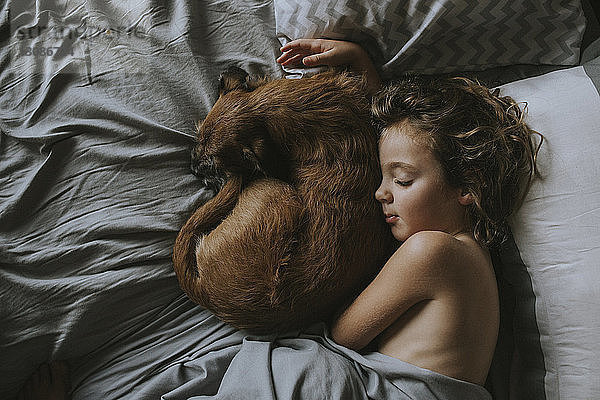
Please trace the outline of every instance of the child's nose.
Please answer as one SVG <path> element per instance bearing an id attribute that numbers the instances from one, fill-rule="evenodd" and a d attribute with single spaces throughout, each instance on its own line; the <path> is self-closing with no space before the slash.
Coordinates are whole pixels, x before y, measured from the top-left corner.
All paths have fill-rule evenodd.
<path id="1" fill-rule="evenodd" d="M 379 202 L 384 203 L 389 203 L 393 201 L 393 197 L 391 193 L 387 190 L 385 188 L 382 183 L 378 188 L 375 193 L 375 197 Z"/>

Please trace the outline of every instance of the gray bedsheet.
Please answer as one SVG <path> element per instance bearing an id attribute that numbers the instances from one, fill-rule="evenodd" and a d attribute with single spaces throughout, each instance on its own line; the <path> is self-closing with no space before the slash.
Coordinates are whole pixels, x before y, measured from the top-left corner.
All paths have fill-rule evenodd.
<path id="1" fill-rule="evenodd" d="M 444 377 L 377 354 L 364 356 L 339 347 L 326 338 L 321 325 L 280 338 L 253 338 L 218 321 L 213 315 L 188 301 L 179 288 L 171 266 L 171 250 L 176 234 L 191 212 L 211 196 L 189 172 L 189 150 L 197 121 L 202 119 L 216 99 L 219 73 L 233 64 L 254 74 L 281 75 L 275 62 L 280 44 L 275 40 L 273 6 L 269 1 L 192 1 L 15 0 L 3 2 L 0 25 L 0 399 L 10 399 L 41 362 L 62 358 L 69 361 L 75 399 L 182 399 L 199 396 L 222 398 L 420 398 L 488 398 L 484 389 Z"/>

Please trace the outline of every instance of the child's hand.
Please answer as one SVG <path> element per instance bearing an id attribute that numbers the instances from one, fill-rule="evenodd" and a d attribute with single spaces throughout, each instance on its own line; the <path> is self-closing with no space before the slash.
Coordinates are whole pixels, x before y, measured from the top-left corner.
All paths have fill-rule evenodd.
<path id="1" fill-rule="evenodd" d="M 351 65 L 367 53 L 357 44 L 351 42 L 320 39 L 298 39 L 288 43 L 279 49 L 284 53 L 276 61 L 284 66 L 299 64 L 300 62 L 306 66 L 329 65 L 327 66 Z"/>
<path id="2" fill-rule="evenodd" d="M 308 67 L 323 65 L 331 66 L 348 65 L 353 70 L 360 73 L 365 72 L 367 77 L 367 81 L 370 92 L 375 92 L 379 87 L 381 83 L 377 72 L 370 58 L 364 49 L 359 45 L 353 42 L 321 39 L 298 39 L 288 43 L 280 49 L 283 53 L 276 61 L 284 66 L 302 64 Z"/>

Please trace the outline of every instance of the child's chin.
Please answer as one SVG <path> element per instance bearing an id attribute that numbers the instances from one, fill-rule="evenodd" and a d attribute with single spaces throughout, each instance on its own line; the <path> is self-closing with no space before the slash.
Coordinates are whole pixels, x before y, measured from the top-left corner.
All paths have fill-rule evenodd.
<path id="1" fill-rule="evenodd" d="M 406 235 L 399 231 L 396 227 L 392 227 L 391 232 L 395 239 L 401 242 L 405 241 L 407 239 Z"/>

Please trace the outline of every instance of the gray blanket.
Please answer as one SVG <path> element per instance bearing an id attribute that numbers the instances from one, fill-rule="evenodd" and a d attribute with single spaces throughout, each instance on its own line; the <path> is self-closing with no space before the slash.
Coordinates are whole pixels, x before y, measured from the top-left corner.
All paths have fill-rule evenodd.
<path id="1" fill-rule="evenodd" d="M 405 398 L 484 399 L 489 397 L 481 387 L 450 379 L 375 353 L 363 356 L 336 345 L 327 338 L 322 325 L 281 338 L 253 338 L 218 321 L 213 315 L 188 301 L 179 288 L 171 266 L 171 251 L 177 232 L 191 212 L 214 194 L 201 187 L 189 170 L 189 151 L 197 121 L 204 117 L 216 99 L 219 73 L 234 64 L 254 74 L 281 75 L 276 62 L 279 45 L 275 38 L 272 2 L 190 1 L 14 0 L 4 2 L 0 19 L 0 371 L 0 399 L 10 399 L 41 362 L 64 358 L 70 363 L 74 399 L 136 399 L 241 398 L 320 399 Z"/>

